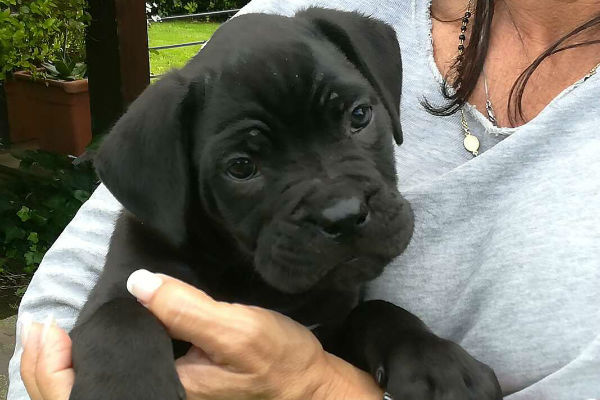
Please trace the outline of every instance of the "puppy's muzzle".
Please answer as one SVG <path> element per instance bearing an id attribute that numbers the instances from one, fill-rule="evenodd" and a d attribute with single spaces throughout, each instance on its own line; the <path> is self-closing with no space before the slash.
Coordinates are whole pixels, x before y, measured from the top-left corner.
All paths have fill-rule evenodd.
<path id="1" fill-rule="evenodd" d="M 366 194 L 358 191 L 350 191 L 346 190 L 341 193 L 337 191 L 334 193 L 330 191 L 322 192 L 312 196 L 305 203 L 301 215 L 302 215 L 301 222 L 315 226 L 324 237 L 331 238 L 336 238 L 349 237 L 356 234 L 370 222 L 370 216 L 371 212 Z"/>
<path id="2" fill-rule="evenodd" d="M 325 236 L 336 238 L 342 236 L 347 236 L 353 234 L 366 225 L 369 220 L 370 211 L 366 203 L 357 197 L 334 199 L 331 205 L 317 213 L 313 218 L 320 230 Z"/>

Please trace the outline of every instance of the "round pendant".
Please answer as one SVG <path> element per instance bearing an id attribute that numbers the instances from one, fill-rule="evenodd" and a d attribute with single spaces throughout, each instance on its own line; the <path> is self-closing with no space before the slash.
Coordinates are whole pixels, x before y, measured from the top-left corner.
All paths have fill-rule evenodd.
<path id="1" fill-rule="evenodd" d="M 466 150 L 474 154 L 475 155 L 477 155 L 480 144 L 480 143 L 477 137 L 473 135 L 466 135 L 464 139 L 464 146 Z"/>

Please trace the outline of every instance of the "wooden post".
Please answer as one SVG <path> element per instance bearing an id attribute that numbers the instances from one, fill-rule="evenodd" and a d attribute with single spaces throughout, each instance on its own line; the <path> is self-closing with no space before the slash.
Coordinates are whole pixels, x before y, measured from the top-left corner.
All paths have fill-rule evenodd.
<path id="1" fill-rule="evenodd" d="M 6 98 L 4 88 L 4 81 L 0 81 L 0 141 L 5 144 L 9 142 L 9 133 L 7 109 Z"/>
<path id="2" fill-rule="evenodd" d="M 92 17 L 86 40 L 90 101 L 92 117 L 92 128 L 95 135 L 107 132 L 135 98 L 142 92 L 149 83 L 149 63 L 145 2 L 141 0 L 88 0 L 89 10 Z"/>
<path id="3" fill-rule="evenodd" d="M 147 23 L 145 11 L 145 0 L 115 0 L 116 6 L 118 27 L 121 76 L 122 76 L 121 91 L 125 105 L 127 106 L 137 98 L 141 92 L 150 84 L 150 74 L 148 44 Z"/>

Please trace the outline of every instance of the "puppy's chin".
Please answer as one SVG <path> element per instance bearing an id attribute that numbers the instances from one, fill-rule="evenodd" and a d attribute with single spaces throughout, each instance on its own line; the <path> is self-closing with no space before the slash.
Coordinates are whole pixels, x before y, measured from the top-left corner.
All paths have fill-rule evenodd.
<path id="1" fill-rule="evenodd" d="M 268 265 L 258 269 L 259 273 L 268 284 L 281 292 L 291 294 L 298 294 L 307 292 L 319 285 L 318 285 L 330 271 L 325 267 L 316 270 L 313 265 L 310 269 L 315 270 L 313 273 L 307 274 L 299 270 L 304 267 L 301 265 L 280 265 Z"/>
<path id="2" fill-rule="evenodd" d="M 339 249 L 332 248 L 327 254 L 324 245 L 321 249 L 309 248 L 290 248 L 276 241 L 268 251 L 258 251 L 255 255 L 255 269 L 264 280 L 269 285 L 282 292 L 292 294 L 307 292 L 315 286 L 327 275 L 338 266 L 343 258 L 343 252 Z M 320 252 L 324 257 L 316 257 Z M 314 243 L 316 247 L 323 243 Z"/>
<path id="3" fill-rule="evenodd" d="M 362 284 L 375 278 L 380 275 L 385 267 L 392 259 L 388 259 L 365 257 L 354 257 L 336 264 L 322 266 L 294 264 L 278 264 L 264 265 L 257 268 L 259 273 L 266 282 L 279 291 L 290 294 L 297 294 L 304 293 L 314 290 L 323 291 L 327 290 L 344 291 L 352 291 L 358 289 Z M 313 270 L 308 275 L 305 270 Z"/>
<path id="4" fill-rule="evenodd" d="M 383 270 L 390 260 L 367 257 L 361 258 L 354 258 L 337 266 L 328 273 L 317 285 L 318 289 L 351 290 L 359 288 L 362 284 L 375 278 L 381 274 Z"/>

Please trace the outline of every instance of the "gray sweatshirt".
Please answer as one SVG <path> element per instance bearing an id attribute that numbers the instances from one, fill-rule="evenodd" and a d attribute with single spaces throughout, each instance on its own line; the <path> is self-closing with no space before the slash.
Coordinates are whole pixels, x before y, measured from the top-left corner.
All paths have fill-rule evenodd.
<path id="1" fill-rule="evenodd" d="M 482 142 L 482 154 L 475 159 L 464 150 L 459 114 L 438 118 L 427 113 L 419 103 L 425 97 L 434 103 L 442 101 L 439 86 L 442 78 L 434 62 L 430 31 L 429 0 L 360 1 L 356 0 L 307 1 L 303 0 L 254 0 L 243 11 L 291 14 L 299 8 L 314 5 L 365 12 L 389 23 L 397 30 L 404 64 L 402 118 L 406 142 L 396 151 L 399 188 L 412 204 L 417 219 L 414 236 L 406 252 L 386 268 L 384 274 L 368 286 L 368 297 L 387 299 L 418 315 L 439 335 L 457 342 L 473 355 L 495 369 L 507 400 L 573 400 L 600 399 L 600 73 L 581 80 L 562 92 L 535 118 L 517 129 L 494 128 L 478 110 L 466 105 L 467 123 Z M 102 185 L 85 205 L 45 257 L 20 305 L 20 312 L 29 311 L 40 322 L 51 311 L 61 326 L 69 330 L 101 270 L 112 228 L 120 206 Z M 19 342 L 10 365 L 9 400 L 27 399 L 18 371 L 21 350 Z"/>

